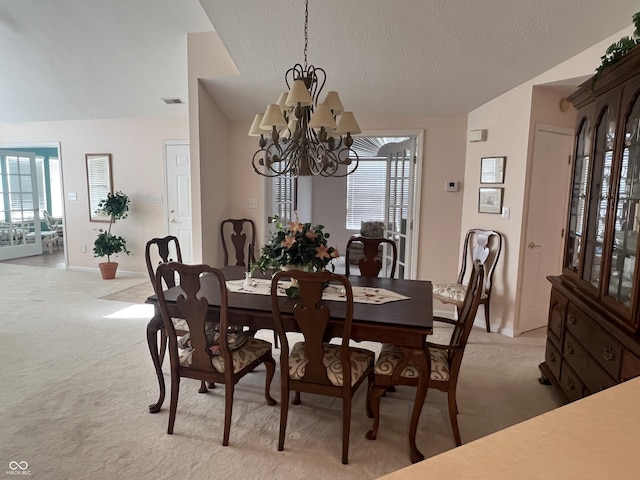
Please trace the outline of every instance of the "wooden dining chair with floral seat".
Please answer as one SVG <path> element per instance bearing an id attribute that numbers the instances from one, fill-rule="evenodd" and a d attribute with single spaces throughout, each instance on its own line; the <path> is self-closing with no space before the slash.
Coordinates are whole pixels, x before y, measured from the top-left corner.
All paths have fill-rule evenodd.
<path id="1" fill-rule="evenodd" d="M 352 397 L 366 378 L 370 387 L 372 379 L 373 365 L 375 354 L 368 350 L 349 346 L 353 314 L 353 295 L 351 284 L 346 276 L 334 274 L 328 271 L 306 272 L 299 270 L 290 270 L 277 272 L 272 279 L 271 292 L 272 305 L 275 327 L 281 342 L 280 359 L 281 383 L 281 408 L 278 450 L 283 451 L 284 445 L 288 413 L 290 391 L 296 392 L 295 404 L 299 403 L 299 391 L 342 398 L 342 464 L 348 464 L 348 458 Z M 329 305 L 322 301 L 322 292 L 328 282 L 336 282 L 344 288 L 346 300 L 344 304 L 345 316 L 340 344 L 329 344 L 327 338 L 330 315 Z M 292 314 L 296 328 L 304 337 L 304 341 L 297 342 L 290 349 L 284 326 L 283 315 Z M 278 296 L 279 282 L 287 279 L 296 280 L 298 284 L 297 296 L 293 298 Z"/>
<path id="2" fill-rule="evenodd" d="M 477 312 L 481 297 L 484 274 L 484 267 L 477 259 L 473 265 L 469 288 L 461 309 L 461 315 L 458 320 L 441 317 L 434 317 L 433 321 L 453 325 L 449 344 L 442 344 L 427 342 L 429 377 L 428 388 L 434 388 L 447 393 L 449 415 L 456 445 L 461 446 L 461 439 L 457 419 L 458 409 L 456 397 L 457 383 L 464 352 Z M 380 421 L 380 398 L 393 386 L 401 385 L 418 386 L 419 371 L 400 347 L 384 343 L 382 347 L 374 368 L 374 379 L 369 397 L 371 402 L 370 407 L 374 419 L 372 428 L 366 435 L 369 440 L 376 440 Z"/>
<path id="3" fill-rule="evenodd" d="M 490 304 L 492 289 L 492 283 L 494 271 L 501 253 L 503 239 L 501 234 L 493 230 L 471 229 L 466 234 L 463 250 L 461 268 L 455 283 L 433 283 L 433 297 L 442 303 L 455 305 L 458 315 L 460 315 L 461 307 L 466 296 L 467 284 L 466 276 L 468 275 L 467 267 L 472 266 L 474 261 L 478 260 L 483 264 L 485 273 L 481 303 L 484 307 L 484 312 L 487 332 L 491 332 L 490 313 Z"/>
<path id="4" fill-rule="evenodd" d="M 145 261 L 149 277 L 156 296 L 158 293 L 155 289 L 155 279 L 157 266 L 161 264 L 176 261 L 182 263 L 182 256 L 179 241 L 177 237 L 171 235 L 160 238 L 153 238 L 146 243 L 145 252 Z M 186 323 L 183 319 L 177 318 L 173 318 L 174 325 L 179 335 L 183 335 L 189 331 Z M 176 286 L 176 281 L 174 276 L 168 276 L 163 279 L 163 288 L 167 289 Z M 160 360 L 162 364 L 166 348 L 167 338 L 166 333 L 161 337 L 160 356 Z"/>
<path id="5" fill-rule="evenodd" d="M 217 382 L 225 385 L 225 397 L 223 446 L 228 446 L 232 414 L 234 388 L 241 378 L 261 364 L 266 366 L 265 398 L 268 404 L 274 406 L 277 402 L 270 396 L 270 387 L 275 371 L 275 361 L 272 355 L 272 346 L 269 342 L 251 337 L 245 337 L 245 342 L 233 350 L 230 345 L 228 315 L 228 297 L 224 274 L 220 270 L 206 265 L 187 265 L 176 262 L 169 262 L 158 266 L 156 278 L 156 288 L 158 292 L 158 301 L 169 340 L 169 352 L 171 376 L 171 389 L 170 410 L 167 434 L 173 433 L 177 409 L 180 382 L 181 378 L 190 378 L 208 382 Z M 178 296 L 176 306 L 189 326 L 189 334 L 180 338 L 175 329 L 162 286 L 162 279 L 172 275 L 178 275 L 180 287 L 184 293 Z M 214 277 L 216 285 L 212 294 L 219 298 L 219 318 L 212 318 L 209 308 L 209 301 L 202 293 L 202 283 L 205 276 L 209 282 Z"/>
<path id="6" fill-rule="evenodd" d="M 388 277 L 393 279 L 395 275 L 398 254 L 396 244 L 393 240 L 382 237 L 375 237 L 353 236 L 348 241 L 346 248 L 345 261 L 345 275 L 350 276 L 350 253 L 352 244 L 359 243 L 363 245 L 362 258 L 359 259 L 358 264 L 361 275 L 367 277 L 377 277 L 382 269 L 383 264 L 380 255 L 380 246 L 386 244 L 391 248 L 393 261 Z"/>
<path id="7" fill-rule="evenodd" d="M 230 253 L 234 255 L 235 259 L 234 266 L 246 266 L 255 262 L 252 251 L 249 246 L 255 248 L 256 242 L 256 228 L 253 219 L 243 218 L 241 219 L 226 219 L 221 222 L 220 227 L 220 231 L 224 257 L 223 265 L 227 267 L 230 263 Z"/>

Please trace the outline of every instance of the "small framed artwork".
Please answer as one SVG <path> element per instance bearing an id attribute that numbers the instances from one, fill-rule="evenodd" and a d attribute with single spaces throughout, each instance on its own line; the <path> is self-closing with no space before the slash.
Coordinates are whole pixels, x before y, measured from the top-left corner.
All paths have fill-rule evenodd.
<path id="1" fill-rule="evenodd" d="M 500 214 L 502 209 L 503 195 L 504 188 L 500 187 L 499 188 L 493 187 L 481 187 L 479 190 L 479 200 L 478 211 L 479 213 Z"/>
<path id="2" fill-rule="evenodd" d="M 481 160 L 481 175 L 480 182 L 481 184 L 496 183 L 504 183 L 504 175 L 506 163 L 506 157 L 483 157 Z"/>

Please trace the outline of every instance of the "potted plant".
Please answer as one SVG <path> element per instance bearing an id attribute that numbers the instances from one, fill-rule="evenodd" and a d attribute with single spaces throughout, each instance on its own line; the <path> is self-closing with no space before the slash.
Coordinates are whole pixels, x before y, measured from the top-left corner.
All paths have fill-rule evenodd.
<path id="1" fill-rule="evenodd" d="M 113 193 L 108 193 L 107 198 L 101 200 L 98 204 L 98 212 L 110 217 L 108 230 L 98 229 L 98 236 L 95 241 L 93 249 L 94 257 L 107 257 L 107 262 L 98 263 L 103 279 L 111 279 L 115 278 L 118 263 L 110 260 L 111 255 L 117 256 L 118 253 L 126 253 L 128 256 L 131 252 L 126 248 L 126 240 L 121 236 L 112 234 L 111 229 L 114 221 L 126 218 L 128 215 L 130 200 L 128 196 L 120 191 Z"/>

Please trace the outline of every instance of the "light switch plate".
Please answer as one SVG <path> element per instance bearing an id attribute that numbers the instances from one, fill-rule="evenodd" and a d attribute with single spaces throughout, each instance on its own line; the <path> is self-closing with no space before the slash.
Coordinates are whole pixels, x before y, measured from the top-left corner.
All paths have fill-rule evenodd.
<path id="1" fill-rule="evenodd" d="M 77 193 L 73 192 L 68 192 L 67 195 L 67 199 L 70 201 L 76 201 L 77 199 Z"/>
<path id="2" fill-rule="evenodd" d="M 257 209 L 258 207 L 258 202 L 257 198 L 251 198 L 247 199 L 247 208 L 252 209 Z"/>
<path id="3" fill-rule="evenodd" d="M 510 207 L 502 207 L 502 218 L 505 219 L 509 219 L 510 217 Z"/>

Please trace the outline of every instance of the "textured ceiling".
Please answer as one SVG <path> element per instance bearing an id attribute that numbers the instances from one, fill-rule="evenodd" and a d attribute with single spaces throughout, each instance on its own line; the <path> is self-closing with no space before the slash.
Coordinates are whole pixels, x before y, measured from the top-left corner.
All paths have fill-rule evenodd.
<path id="1" fill-rule="evenodd" d="M 294 64 L 303 62 L 303 32 L 304 4 L 302 0 L 54 0 L 0 0 L 0 122 L 10 122 L 175 115 L 187 115 L 186 105 L 164 105 L 160 97 L 179 97 L 187 101 L 186 33 L 216 29 L 241 75 L 207 79 L 206 84 L 223 111 L 232 119 L 249 119 L 285 89 L 284 72 Z M 361 115 L 448 115 L 465 113 L 628 26 L 639 4 L 631 0 L 537 0 L 310 0 L 308 62 L 327 70 L 327 90 L 339 90 L 345 107 Z"/>

